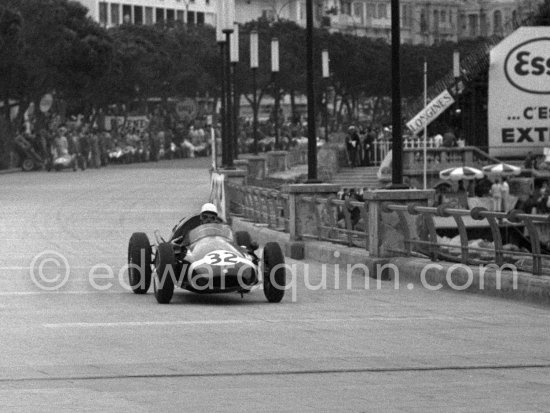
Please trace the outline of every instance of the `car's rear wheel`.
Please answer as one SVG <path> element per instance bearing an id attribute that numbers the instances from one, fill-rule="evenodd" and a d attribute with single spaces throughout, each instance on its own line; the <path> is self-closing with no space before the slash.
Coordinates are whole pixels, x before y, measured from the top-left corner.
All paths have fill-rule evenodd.
<path id="1" fill-rule="evenodd" d="M 158 247 L 155 264 L 156 268 L 156 275 L 154 278 L 154 287 L 155 297 L 160 304 L 168 304 L 173 296 L 175 276 L 177 276 L 176 271 L 176 261 L 172 245 L 168 243 L 161 243 Z"/>
<path id="2" fill-rule="evenodd" d="M 270 242 L 265 245 L 263 254 L 264 270 L 264 277 L 263 286 L 266 299 L 270 302 L 280 302 L 284 295 L 286 284 L 286 273 L 284 256 L 278 243 L 274 242 Z"/>
<path id="3" fill-rule="evenodd" d="M 245 231 L 237 231 L 235 234 L 235 240 L 236 244 L 240 246 L 244 246 L 247 248 L 249 248 L 251 244 L 251 237 L 249 233 Z"/>
<path id="4" fill-rule="evenodd" d="M 141 232 L 133 233 L 130 239 L 128 249 L 128 268 L 129 284 L 133 292 L 137 294 L 146 294 L 151 284 L 151 275 L 152 271 L 151 266 L 151 261 L 152 249 L 148 238 L 146 234 Z"/>

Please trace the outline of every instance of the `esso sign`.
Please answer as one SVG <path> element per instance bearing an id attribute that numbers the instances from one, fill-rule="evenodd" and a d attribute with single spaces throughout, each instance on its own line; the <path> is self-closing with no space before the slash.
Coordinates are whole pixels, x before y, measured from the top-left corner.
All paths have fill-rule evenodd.
<path id="1" fill-rule="evenodd" d="M 522 91 L 534 94 L 550 94 L 550 37 L 532 39 L 521 44 L 513 48 L 508 54 L 505 61 L 505 73 L 508 80 L 513 86 Z"/>

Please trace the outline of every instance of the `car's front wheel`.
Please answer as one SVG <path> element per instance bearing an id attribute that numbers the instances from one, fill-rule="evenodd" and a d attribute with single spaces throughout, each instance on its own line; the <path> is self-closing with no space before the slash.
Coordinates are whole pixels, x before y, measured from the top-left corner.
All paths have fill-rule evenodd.
<path id="1" fill-rule="evenodd" d="M 136 294 L 146 294 L 150 286 L 152 269 L 151 268 L 151 261 L 152 249 L 148 238 L 146 234 L 141 232 L 133 233 L 130 239 L 128 249 L 128 268 L 129 284 L 132 290 Z"/>
<path id="2" fill-rule="evenodd" d="M 263 254 L 264 272 L 264 277 L 263 286 L 266 299 L 270 302 L 280 302 L 284 295 L 286 284 L 286 273 L 284 256 L 279 244 L 275 242 L 269 242 L 265 245 Z"/>
<path id="3" fill-rule="evenodd" d="M 176 276 L 176 261 L 174 252 L 171 244 L 167 243 L 161 243 L 158 247 L 155 264 L 156 268 L 156 275 L 154 278 L 154 293 L 158 303 L 163 304 L 168 304 L 173 296 L 174 288 L 174 283 Z"/>

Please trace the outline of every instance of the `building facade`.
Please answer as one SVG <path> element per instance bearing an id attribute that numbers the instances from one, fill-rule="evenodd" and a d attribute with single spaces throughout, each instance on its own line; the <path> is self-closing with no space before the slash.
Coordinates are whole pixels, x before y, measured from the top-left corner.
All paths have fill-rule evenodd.
<path id="1" fill-rule="evenodd" d="M 540 0 L 401 0 L 401 38 L 403 43 L 428 45 L 448 41 L 455 42 L 463 39 L 493 36 L 504 36 L 512 32 L 521 20 L 537 9 Z M 184 23 L 215 25 L 217 0 L 80 0 L 90 11 L 90 16 L 107 28 L 124 22 L 136 24 L 153 24 L 160 21 L 180 21 Z M 391 34 L 391 0 L 314 0 L 314 22 L 316 26 L 328 28 L 331 32 L 340 32 L 382 39 L 389 42 Z M 283 19 L 293 21 L 303 26 L 306 24 L 306 0 L 235 0 L 236 22 L 243 23 L 262 17 L 273 20 Z"/>
<path id="2" fill-rule="evenodd" d="M 110 27 L 118 25 L 122 23 L 145 24 L 154 24 L 161 21 L 179 21 L 183 23 L 196 24 L 206 24 L 215 25 L 216 5 L 216 0 L 103 0 L 80 0 L 78 1 L 88 8 L 90 16 L 101 24 L 106 27 Z"/>

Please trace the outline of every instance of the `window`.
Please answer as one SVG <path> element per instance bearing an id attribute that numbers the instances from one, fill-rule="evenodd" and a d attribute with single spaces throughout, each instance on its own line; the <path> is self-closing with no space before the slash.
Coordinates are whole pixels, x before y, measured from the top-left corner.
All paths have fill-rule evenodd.
<path id="1" fill-rule="evenodd" d="M 195 12 L 193 11 L 188 11 L 187 16 L 187 23 L 190 24 L 194 24 L 195 22 Z"/>
<path id="2" fill-rule="evenodd" d="M 348 1 L 342 1 L 341 6 L 341 13 L 347 15 L 351 15 L 351 3 Z"/>
<path id="3" fill-rule="evenodd" d="M 177 10 L 176 15 L 176 20 L 182 22 L 184 21 L 184 11 L 182 10 Z"/>
<path id="4" fill-rule="evenodd" d="M 426 11 L 424 10 L 421 11 L 420 22 L 420 29 L 422 32 L 426 32 L 428 28 L 427 26 Z"/>
<path id="5" fill-rule="evenodd" d="M 205 22 L 205 13 L 201 12 L 197 12 L 196 14 L 197 20 L 197 24 L 199 25 L 203 25 Z"/>
<path id="6" fill-rule="evenodd" d="M 441 11 L 440 15 L 441 23 L 445 25 L 447 22 L 447 20 L 446 11 Z"/>
<path id="7" fill-rule="evenodd" d="M 149 25 L 153 24 L 153 8 L 151 7 L 146 7 L 145 10 L 145 24 Z"/>
<path id="8" fill-rule="evenodd" d="M 437 31 L 439 27 L 439 12 L 436 10 L 434 10 L 433 15 L 433 25 L 434 31 Z"/>
<path id="9" fill-rule="evenodd" d="M 100 24 L 105 25 L 108 23 L 107 20 L 107 6 L 108 6 L 106 2 L 100 2 L 99 5 L 99 20 Z"/>
<path id="10" fill-rule="evenodd" d="M 367 18 L 376 18 L 376 5 L 371 3 L 367 3 Z"/>
<path id="11" fill-rule="evenodd" d="M 137 24 L 143 24 L 143 7 L 139 6 L 134 6 L 134 23 Z"/>
<path id="12" fill-rule="evenodd" d="M 494 34 L 501 34 L 502 32 L 502 13 L 500 10 L 496 10 L 493 15 L 493 30 Z"/>
<path id="13" fill-rule="evenodd" d="M 275 14 L 273 9 L 263 9 L 262 12 L 262 17 L 265 19 L 270 20 L 274 20 L 275 18 Z"/>
<path id="14" fill-rule="evenodd" d="M 109 6 L 111 6 L 111 24 L 115 25 L 119 25 L 121 23 L 120 14 L 120 5 L 116 3 L 113 3 Z"/>
<path id="15" fill-rule="evenodd" d="M 363 15 L 363 3 L 359 3 L 357 2 L 353 4 L 353 13 L 356 18 L 362 23 L 360 24 L 364 24 Z"/>
<path id="16" fill-rule="evenodd" d="M 378 18 L 381 19 L 386 19 L 387 17 L 387 5 L 384 3 L 379 3 L 378 6 Z"/>
<path id="17" fill-rule="evenodd" d="M 173 9 L 167 9 L 166 12 L 166 20 L 169 21 L 174 21 L 175 19 L 175 10 Z"/>
<path id="18" fill-rule="evenodd" d="M 129 5 L 123 5 L 123 19 L 125 24 L 130 24 L 132 21 L 132 7 Z"/>
<path id="19" fill-rule="evenodd" d="M 160 8 L 156 8 L 155 12 L 156 14 L 156 22 L 159 22 L 164 21 L 164 9 Z"/>

